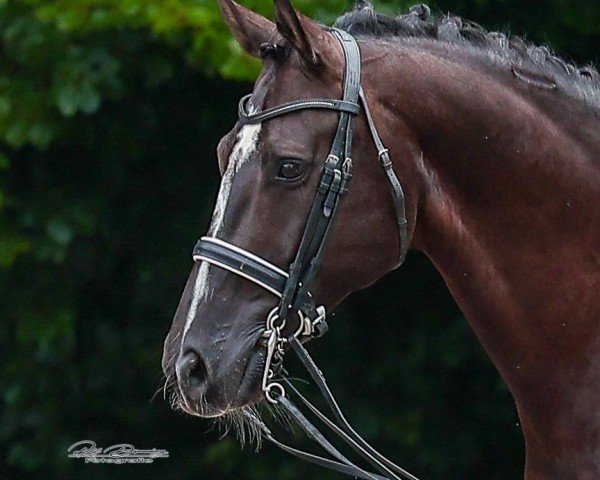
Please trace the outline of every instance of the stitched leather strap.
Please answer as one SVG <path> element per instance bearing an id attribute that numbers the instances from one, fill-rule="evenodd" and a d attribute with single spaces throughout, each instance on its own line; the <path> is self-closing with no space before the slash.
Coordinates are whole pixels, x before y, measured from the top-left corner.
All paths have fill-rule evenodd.
<path id="1" fill-rule="evenodd" d="M 286 382 L 291 390 L 295 392 L 304 405 L 308 407 L 326 426 L 331 429 L 370 463 L 384 473 L 394 479 L 400 476 L 410 480 L 419 480 L 419 479 L 378 452 L 370 445 L 354 430 L 346 419 L 329 388 L 322 372 L 316 365 L 305 347 L 294 338 L 290 337 L 288 342 L 292 349 L 312 378 L 333 414 L 337 425 L 332 422 L 301 395 L 289 381 Z"/>
<path id="2" fill-rule="evenodd" d="M 379 135 L 370 111 L 366 97 L 362 87 L 360 90 L 360 100 L 363 105 L 369 129 L 378 153 L 378 157 L 387 176 L 390 185 L 399 232 L 400 242 L 400 253 L 399 264 L 404 263 L 408 248 L 408 241 L 407 222 L 405 210 L 405 199 L 403 190 L 400 182 L 393 169 L 393 166 L 389 155 L 389 151 L 383 143 Z"/>
<path id="3" fill-rule="evenodd" d="M 388 480 L 387 478 L 370 472 L 367 472 L 359 468 L 355 468 L 344 463 L 332 460 L 294 448 L 282 442 L 275 438 L 269 428 L 260 419 L 253 417 L 252 422 L 258 422 L 264 437 L 276 446 L 286 452 L 300 459 L 337 472 L 350 476 L 367 480 Z"/>
<path id="4" fill-rule="evenodd" d="M 327 385 L 325 378 L 301 343 L 294 337 L 289 337 L 287 341 L 315 382 L 334 415 L 335 422 L 331 420 L 302 395 L 288 379 L 285 370 L 283 380 L 286 384 L 286 391 L 293 392 L 300 402 L 310 410 L 312 414 L 364 459 L 384 475 L 375 474 L 365 470 L 351 461 L 337 450 L 318 429 L 298 408 L 291 400 L 284 396 L 277 395 L 277 400 L 279 405 L 297 425 L 301 427 L 308 437 L 317 443 L 336 460 L 332 460 L 293 448 L 277 440 L 263 422 L 258 421 L 263 433 L 268 440 L 285 451 L 301 459 L 350 476 L 368 480 L 419 480 L 416 476 L 395 464 L 371 447 L 348 423 Z"/>
<path id="5" fill-rule="evenodd" d="M 289 312 L 300 308 L 303 303 L 321 264 L 331 235 L 333 225 L 342 195 L 346 193 L 353 169 L 351 155 L 353 132 L 353 119 L 356 114 L 340 111 L 338 125 L 331 149 L 325 163 L 319 187 L 316 193 L 303 236 L 295 258 L 289 269 L 290 275 L 278 311 L 279 318 L 285 318 Z M 332 28 L 332 32 L 341 44 L 345 58 L 345 69 L 343 81 L 343 102 L 357 104 L 359 100 L 360 80 L 360 52 L 355 39 L 346 32 Z"/>
<path id="6" fill-rule="evenodd" d="M 255 255 L 247 251 L 222 240 L 211 237 L 202 237 L 197 243 L 193 250 L 193 261 L 204 261 L 220 267 L 245 278 L 261 286 L 275 295 L 281 297 L 288 277 L 287 273 L 278 267 Z"/>
<path id="7" fill-rule="evenodd" d="M 331 99 L 313 99 L 293 101 L 249 115 L 247 105 L 252 95 L 251 93 L 241 98 L 238 108 L 239 119 L 242 123 L 249 124 L 253 124 L 260 123 L 267 120 L 304 109 L 320 109 L 331 110 L 348 113 L 354 115 L 358 114 L 360 107 L 358 103 L 347 101 Z"/>
<path id="8" fill-rule="evenodd" d="M 248 251 L 220 239 L 205 236 L 198 241 L 193 250 L 193 261 L 204 261 L 242 277 L 264 288 L 276 296 L 281 298 L 289 276 L 288 273 L 278 267 Z M 322 312 L 318 309 L 308 289 L 297 309 L 313 322 L 318 319 L 317 323 L 313 323 L 312 339 L 320 337 L 328 331 L 328 326 Z M 303 336 L 300 340 L 305 341 L 310 339 Z"/>
<path id="9" fill-rule="evenodd" d="M 298 458 L 347 475 L 368 480 L 419 480 L 416 476 L 395 464 L 371 447 L 348 423 L 327 385 L 325 378 L 301 343 L 295 337 L 289 337 L 287 341 L 317 385 L 321 394 L 334 414 L 335 422 L 331 420 L 302 395 L 289 380 L 285 369 L 283 380 L 286 384 L 286 392 L 293 392 L 300 402 L 310 410 L 312 414 L 364 459 L 384 475 L 380 475 L 369 472 L 358 466 L 342 454 L 332 445 L 313 423 L 309 421 L 293 402 L 284 396 L 277 395 L 278 404 L 312 440 L 316 442 L 336 460 L 332 460 L 293 448 L 277 440 L 263 422 L 259 421 L 260 426 L 266 438 L 275 445 Z"/>

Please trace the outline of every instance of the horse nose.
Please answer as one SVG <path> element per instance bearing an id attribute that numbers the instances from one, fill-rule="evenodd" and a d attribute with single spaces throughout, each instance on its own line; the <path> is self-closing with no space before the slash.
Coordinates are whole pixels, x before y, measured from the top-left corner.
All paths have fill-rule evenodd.
<path id="1" fill-rule="evenodd" d="M 193 400 L 198 401 L 205 391 L 207 382 L 207 372 L 205 364 L 199 354 L 193 350 L 188 350 L 180 356 L 176 364 L 176 373 L 178 382 L 183 394 L 187 397 Z"/>

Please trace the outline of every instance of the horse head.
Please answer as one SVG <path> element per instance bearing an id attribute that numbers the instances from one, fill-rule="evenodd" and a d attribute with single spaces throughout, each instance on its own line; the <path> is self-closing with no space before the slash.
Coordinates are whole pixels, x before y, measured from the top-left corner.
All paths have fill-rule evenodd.
<path id="1" fill-rule="evenodd" d="M 221 141 L 217 150 L 221 181 L 207 240 L 213 245 L 221 243 L 253 254 L 284 272 L 289 269 L 300 247 L 314 200 L 344 111 L 308 108 L 251 123 L 248 118 L 292 102 L 317 99 L 343 99 L 346 60 L 344 50 L 332 30 L 318 24 L 294 10 L 288 0 L 276 0 L 276 24 L 230 0 L 221 0 L 223 16 L 234 36 L 247 53 L 262 60 L 262 69 L 250 97 L 241 103 L 241 118 Z M 192 269 L 164 347 L 163 368 L 175 394 L 175 402 L 187 413 L 204 417 L 217 417 L 259 402 L 262 398 L 261 382 L 267 354 L 261 341 L 265 328 L 265 319 L 279 302 L 275 295 L 245 278 L 242 264 L 236 274 L 201 259 L 199 255 Z M 375 159 L 387 153 L 377 151 L 365 114 L 353 115 L 351 162 L 353 166 L 352 187 L 340 203 L 321 265 L 311 285 L 311 301 L 332 308 L 351 292 L 369 285 L 398 265 L 402 254 L 398 239 L 398 222 L 386 183 L 385 172 Z M 287 335 L 297 328 L 297 320 L 290 317 L 285 327 Z M 414 212 L 414 199 L 408 198 L 408 212 Z"/>

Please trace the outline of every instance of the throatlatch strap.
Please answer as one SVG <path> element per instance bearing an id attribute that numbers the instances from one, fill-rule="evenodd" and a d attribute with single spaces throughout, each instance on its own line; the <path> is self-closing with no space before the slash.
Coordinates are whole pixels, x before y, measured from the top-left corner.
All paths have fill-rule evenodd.
<path id="1" fill-rule="evenodd" d="M 404 263 L 408 248 L 408 241 L 407 222 L 405 210 L 405 199 L 403 190 L 400 182 L 394 171 L 388 150 L 382 142 L 371 114 L 365 94 L 362 88 L 360 90 L 360 100 L 363 105 L 369 129 L 377 150 L 379 159 L 390 184 L 396 217 L 396 221 L 399 229 L 400 245 L 400 264 Z"/>

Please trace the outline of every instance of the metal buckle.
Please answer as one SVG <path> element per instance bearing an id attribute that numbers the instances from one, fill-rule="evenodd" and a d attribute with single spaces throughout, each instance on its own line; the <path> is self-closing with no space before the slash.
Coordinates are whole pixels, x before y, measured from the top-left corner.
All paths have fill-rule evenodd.
<path id="1" fill-rule="evenodd" d="M 326 311 L 325 306 L 321 305 L 316 308 L 317 312 L 319 316 L 311 322 L 311 329 L 310 336 L 316 338 L 323 336 L 327 332 L 329 328 L 326 322 Z"/>
<path id="2" fill-rule="evenodd" d="M 386 169 L 391 168 L 392 164 L 389 154 L 389 149 L 385 148 L 384 148 L 378 152 L 378 158 L 383 168 Z"/>

